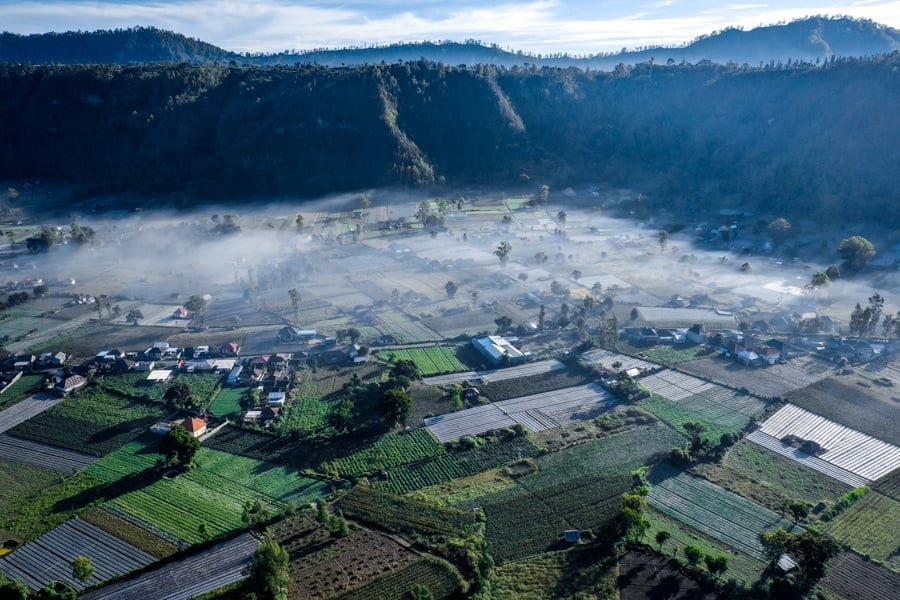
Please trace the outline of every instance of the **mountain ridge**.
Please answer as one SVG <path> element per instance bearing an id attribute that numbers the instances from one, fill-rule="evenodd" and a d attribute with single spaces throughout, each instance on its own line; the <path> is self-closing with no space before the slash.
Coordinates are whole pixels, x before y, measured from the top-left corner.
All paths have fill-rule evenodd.
<path id="1" fill-rule="evenodd" d="M 612 70 L 620 63 L 635 64 L 642 62 L 696 62 L 707 60 L 723 64 L 730 62 L 755 66 L 773 61 L 801 61 L 814 63 L 835 56 L 870 56 L 900 50 L 900 30 L 863 19 L 816 16 L 781 24 L 763 26 L 748 30 L 728 28 L 676 46 L 659 46 L 585 56 L 560 54 L 543 56 L 505 50 L 498 46 L 474 41 L 460 42 L 417 42 L 358 48 L 322 49 L 294 52 L 240 54 L 181 34 L 152 27 L 137 27 L 128 29 L 22 35 L 5 32 L 0 35 L 0 62 L 22 62 L 34 64 L 133 64 L 165 62 L 184 62 L 202 64 L 233 62 L 259 66 L 289 65 L 298 63 L 328 66 L 347 66 L 422 60 L 454 65 L 490 64 L 506 67 L 527 65 Z"/>

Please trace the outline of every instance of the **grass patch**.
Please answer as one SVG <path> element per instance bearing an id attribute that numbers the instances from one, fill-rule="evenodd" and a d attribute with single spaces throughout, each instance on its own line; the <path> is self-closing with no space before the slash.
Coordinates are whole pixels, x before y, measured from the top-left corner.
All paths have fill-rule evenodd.
<path id="1" fill-rule="evenodd" d="M 696 466 L 693 471 L 712 482 L 776 511 L 781 511 L 782 502 L 786 499 L 798 500 L 814 506 L 821 501 L 832 503 L 851 490 L 849 486 L 743 439 L 731 448 L 720 463 L 707 463 Z"/>
<path id="2" fill-rule="evenodd" d="M 0 524 L 0 528 L 4 529 L 26 541 L 46 532 L 90 507 L 92 503 L 105 499 L 100 491 L 104 486 L 104 481 L 83 472 L 59 481 L 55 484 L 40 491 L 27 502 L 20 505 L 17 514 L 12 515 L 7 513 Z"/>
<path id="3" fill-rule="evenodd" d="M 449 506 L 457 506 L 482 496 L 514 487 L 514 479 L 505 473 L 506 468 L 502 467 L 432 486 L 411 493 L 408 495 L 430 503 Z"/>

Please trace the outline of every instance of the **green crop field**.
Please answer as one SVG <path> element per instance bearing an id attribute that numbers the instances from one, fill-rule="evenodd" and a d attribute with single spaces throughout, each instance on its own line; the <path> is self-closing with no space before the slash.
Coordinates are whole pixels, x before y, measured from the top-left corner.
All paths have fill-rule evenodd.
<path id="1" fill-rule="evenodd" d="M 648 504 L 657 510 L 755 559 L 763 559 L 763 549 L 760 537 L 762 533 L 779 528 L 793 529 L 793 524 L 776 513 L 702 479 L 678 471 L 662 464 L 651 475 L 652 486 L 648 498 Z"/>
<path id="2" fill-rule="evenodd" d="M 676 348 L 672 346 L 664 345 L 660 345 L 638 353 L 640 356 L 652 362 L 666 366 L 673 366 L 682 363 L 700 359 L 714 354 L 715 350 L 704 345 L 693 346 L 682 348 Z"/>
<path id="3" fill-rule="evenodd" d="M 686 546 L 692 545 L 700 548 L 706 556 L 728 556 L 728 570 L 725 577 L 729 578 L 733 577 L 748 586 L 757 580 L 768 564 L 764 561 L 754 558 L 742 553 L 737 553 L 727 546 L 705 535 L 681 522 L 649 507 L 647 514 L 650 526 L 644 537 L 645 542 L 659 549 L 654 540 L 657 533 L 664 530 L 670 533 L 671 537 L 662 547 L 662 553 L 669 555 L 674 554 L 683 561 L 683 551 Z"/>
<path id="4" fill-rule="evenodd" d="M 520 437 L 512 440 L 487 445 L 467 451 L 451 453 L 418 463 L 398 467 L 391 470 L 388 475 L 388 481 L 382 486 L 389 491 L 396 493 L 406 493 L 445 482 L 454 479 L 468 476 L 507 464 L 517 459 L 537 456 L 541 451 L 526 438 Z"/>
<path id="5" fill-rule="evenodd" d="M 0 514 L 4 520 L 13 517 L 21 507 L 27 504 L 28 499 L 42 490 L 51 486 L 58 482 L 61 478 L 60 474 L 43 468 L 0 460 Z"/>
<path id="6" fill-rule="evenodd" d="M 26 541 L 43 533 L 86 510 L 92 502 L 105 500 L 103 493 L 106 483 L 95 477 L 82 472 L 64 479 L 57 479 L 57 482 L 39 491 L 26 502 L 19 504 L 16 511 L 9 513 L 0 513 L 0 530 L 8 531 L 21 540 Z"/>
<path id="7" fill-rule="evenodd" d="M 317 396 L 301 395 L 288 403 L 284 417 L 278 421 L 277 426 L 280 432 L 290 432 L 295 431 L 308 434 L 317 432 L 321 432 L 331 429 L 327 419 L 335 403 L 326 401 Z"/>
<path id="8" fill-rule="evenodd" d="M 354 589 L 339 596 L 340 600 L 381 600 L 387 598 L 412 598 L 415 591 L 421 586 L 429 591 L 430 597 L 437 599 L 456 597 L 463 586 L 463 581 L 458 571 L 449 564 L 444 561 L 425 558 L 407 567 L 392 571 L 359 588 Z"/>
<path id="9" fill-rule="evenodd" d="M 470 369 L 456 357 L 456 349 L 452 347 L 434 346 L 434 347 L 391 350 L 379 353 L 379 357 L 390 361 L 403 360 L 412 360 L 416 365 L 420 375 L 427 376 L 464 371 Z"/>
<path id="10" fill-rule="evenodd" d="M 464 538 L 474 533 L 476 518 L 471 512 L 429 504 L 415 498 L 400 496 L 364 485 L 359 485 L 341 498 L 339 505 L 347 516 L 390 530 L 400 532 L 421 532 L 433 535 L 445 535 Z"/>
<path id="11" fill-rule="evenodd" d="M 886 561 L 891 558 L 898 563 L 889 565 L 896 570 L 900 565 L 899 557 L 893 556 L 900 547 L 900 530 L 896 525 L 900 520 L 900 502 L 877 492 L 870 492 L 848 508 L 824 527 L 824 531 L 840 542 L 848 544 L 860 553 L 881 561 Z"/>
<path id="12" fill-rule="evenodd" d="M 487 517 L 486 533 L 496 557 L 502 559 L 516 558 L 545 551 L 561 538 L 563 530 L 572 528 L 599 529 L 618 513 L 622 494 L 632 488 L 632 470 L 652 461 L 684 439 L 665 425 L 656 423 L 652 426 L 640 427 L 538 457 L 535 461 L 539 470 L 515 478 L 514 486 L 471 499 L 460 505 L 465 508 L 482 507 Z"/>
<path id="13" fill-rule="evenodd" d="M 194 469 L 173 479 L 162 479 L 142 489 L 134 491 L 114 499 L 110 504 L 115 508 L 144 521 L 151 526 L 189 543 L 204 541 L 198 529 L 201 522 L 205 522 L 211 535 L 219 535 L 244 526 L 241 520 L 244 502 L 259 500 L 273 514 L 283 511 L 287 502 L 303 503 L 323 497 L 329 492 L 329 486 L 323 482 L 298 475 L 296 471 L 249 458 L 203 448 L 198 453 Z"/>
<path id="14" fill-rule="evenodd" d="M 106 454 L 129 442 L 148 429 L 152 424 L 165 415 L 165 409 L 160 405 L 104 392 L 96 387 L 83 389 L 77 396 L 71 397 L 47 411 L 11 429 L 9 433 L 15 436 L 47 443 L 91 454 Z"/>
<path id="15" fill-rule="evenodd" d="M 24 374 L 0 396 L 0 408 L 5 408 L 37 391 L 38 386 L 44 381 L 44 374 Z"/>
<path id="16" fill-rule="evenodd" d="M 151 384 L 146 381 L 147 373 L 123 373 L 99 378 L 97 383 L 101 388 L 114 394 L 157 402 L 162 402 L 164 394 L 171 384 Z M 214 400 L 222 384 L 222 376 L 214 373 L 177 374 L 174 382 L 187 384 L 200 405 L 207 406 Z"/>
<path id="17" fill-rule="evenodd" d="M 688 410 L 683 409 L 680 404 L 652 394 L 649 398 L 641 400 L 637 405 L 678 431 L 683 432 L 683 424 L 689 422 L 700 423 L 706 427 L 706 431 L 702 434 L 702 438 L 713 443 L 718 443 L 722 434 L 737 431 L 741 427 L 724 427 L 711 422 Z"/>
<path id="18" fill-rule="evenodd" d="M 731 448 L 720 463 L 704 463 L 696 466 L 693 471 L 710 481 L 778 512 L 786 499 L 798 500 L 814 506 L 821 501 L 832 503 L 851 490 L 849 486 L 796 462 L 769 451 L 743 439 Z"/>
<path id="19" fill-rule="evenodd" d="M 425 429 L 416 429 L 408 432 L 389 434 L 381 437 L 375 443 L 345 457 L 322 464 L 322 470 L 326 473 L 342 477 L 365 474 L 378 470 L 388 470 L 398 466 L 444 455 L 446 452 L 443 446 Z"/>
<path id="20" fill-rule="evenodd" d="M 216 398 L 210 406 L 209 412 L 216 417 L 222 417 L 236 415 L 240 415 L 242 410 L 241 401 L 249 388 L 241 387 L 236 388 L 228 387 L 221 390 Z"/>

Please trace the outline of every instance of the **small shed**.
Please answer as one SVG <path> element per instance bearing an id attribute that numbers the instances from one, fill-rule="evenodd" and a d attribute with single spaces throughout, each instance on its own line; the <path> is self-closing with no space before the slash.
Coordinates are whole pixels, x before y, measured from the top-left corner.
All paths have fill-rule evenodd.
<path id="1" fill-rule="evenodd" d="M 283 407 L 286 400 L 286 396 L 285 392 L 279 392 L 270 392 L 268 395 L 268 399 L 267 403 L 269 407 Z"/>
<path id="2" fill-rule="evenodd" d="M 172 370 L 156 369 L 158 370 L 152 370 L 148 375 L 146 381 L 152 384 L 164 383 L 170 379 L 172 375 Z"/>
<path id="3" fill-rule="evenodd" d="M 797 562 L 791 557 L 787 554 L 782 554 L 779 558 L 777 562 L 777 567 L 782 571 L 786 573 L 790 571 L 799 566 Z"/>
<path id="4" fill-rule="evenodd" d="M 579 543 L 581 539 L 581 535 L 580 530 L 576 529 L 564 530 L 564 541 L 568 543 Z"/>

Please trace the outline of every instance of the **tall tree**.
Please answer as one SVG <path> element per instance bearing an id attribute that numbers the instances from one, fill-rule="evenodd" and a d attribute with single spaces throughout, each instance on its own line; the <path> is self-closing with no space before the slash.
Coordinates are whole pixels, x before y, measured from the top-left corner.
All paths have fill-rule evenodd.
<path id="1" fill-rule="evenodd" d="M 767 229 L 775 247 L 780 247 L 791 235 L 793 228 L 792 224 L 787 220 L 783 218 L 779 218 L 768 224 Z"/>
<path id="2" fill-rule="evenodd" d="M 841 241 L 838 250 L 848 269 L 855 271 L 859 270 L 866 266 L 871 259 L 875 256 L 876 250 L 873 244 L 868 240 L 861 236 L 852 236 Z"/>
<path id="3" fill-rule="evenodd" d="M 95 569 L 90 558 L 82 555 L 78 555 L 71 562 L 73 577 L 82 582 L 87 582 L 95 572 Z"/>
<path id="4" fill-rule="evenodd" d="M 507 264 L 512 248 L 511 244 L 507 241 L 504 240 L 499 243 L 497 248 L 494 252 L 499 259 L 500 263 L 505 266 Z"/>
<path id="5" fill-rule="evenodd" d="M 264 600 L 287 600 L 288 594 L 288 586 L 290 581 L 289 570 L 289 564 L 290 558 L 288 552 L 272 537 L 267 535 L 260 544 L 251 562 L 250 577 L 259 599 Z"/>

